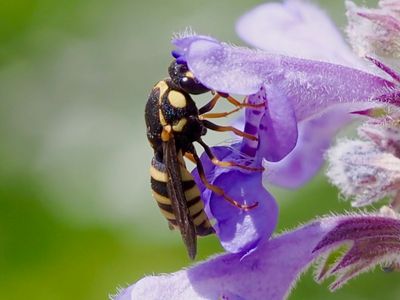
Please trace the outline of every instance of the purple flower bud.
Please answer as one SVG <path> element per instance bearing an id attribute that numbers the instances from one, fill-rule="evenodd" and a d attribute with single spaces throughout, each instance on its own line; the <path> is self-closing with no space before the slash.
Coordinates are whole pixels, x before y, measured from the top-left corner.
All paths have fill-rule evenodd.
<path id="1" fill-rule="evenodd" d="M 376 54 L 385 57 L 399 59 L 400 57 L 400 14 L 398 8 L 399 4 L 395 1 L 379 1 L 381 7 L 378 9 L 370 9 L 357 7 L 352 1 L 346 1 L 348 22 L 349 22 L 347 32 L 354 49 L 361 57 L 370 54 Z"/>
<path id="2" fill-rule="evenodd" d="M 312 252 L 319 252 L 328 250 L 323 259 L 318 263 L 320 264 L 316 279 L 320 281 L 330 276 L 334 276 L 335 280 L 330 286 L 331 290 L 338 289 L 349 280 L 362 272 L 370 269 L 378 264 L 397 265 L 400 261 L 400 219 L 368 216 L 356 216 L 341 219 L 337 224 L 335 228 L 325 235 Z M 332 263 L 328 258 L 333 249 L 345 244 L 347 249 L 340 258 Z"/>
<path id="3" fill-rule="evenodd" d="M 390 153 L 399 158 L 400 158 L 400 129 L 398 123 L 399 118 L 392 114 L 385 118 L 373 119 L 366 122 L 358 128 L 358 133 L 361 138 L 372 141 L 382 151 Z"/>
<path id="4" fill-rule="evenodd" d="M 327 152 L 327 156 L 329 164 L 327 175 L 333 184 L 339 187 L 340 191 L 344 196 L 353 198 L 352 203 L 356 207 L 370 204 L 390 195 L 400 187 L 400 159 L 389 153 L 386 153 L 373 143 L 368 141 L 354 140 L 343 140 Z"/>

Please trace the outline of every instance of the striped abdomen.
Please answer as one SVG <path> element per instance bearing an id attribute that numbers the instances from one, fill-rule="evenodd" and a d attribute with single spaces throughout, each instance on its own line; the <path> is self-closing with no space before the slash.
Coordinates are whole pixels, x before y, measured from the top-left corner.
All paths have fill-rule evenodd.
<path id="1" fill-rule="evenodd" d="M 186 204 L 188 208 L 188 212 L 195 226 L 196 232 L 197 235 L 202 236 L 214 233 L 214 231 L 204 211 L 204 205 L 200 198 L 200 192 L 192 176 L 185 167 L 181 166 L 181 175 L 183 191 L 184 191 Z M 167 219 L 169 223 L 173 228 L 178 228 L 176 218 L 167 189 L 167 181 L 169 180 L 165 165 L 154 158 L 153 157 L 150 170 L 152 193 L 162 213 Z M 177 199 L 173 200 L 174 201 L 178 201 Z"/>

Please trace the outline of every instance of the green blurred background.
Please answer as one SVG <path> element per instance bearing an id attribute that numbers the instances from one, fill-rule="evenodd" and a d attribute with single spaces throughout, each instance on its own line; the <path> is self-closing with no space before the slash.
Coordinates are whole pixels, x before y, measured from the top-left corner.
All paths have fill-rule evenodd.
<path id="1" fill-rule="evenodd" d="M 154 83 L 165 76 L 170 59 L 170 36 L 190 25 L 198 32 L 212 35 L 223 40 L 240 43 L 234 32 L 234 22 L 245 11 L 261 1 L 181 1 L 170 1 L 30 0 L 0 1 L 0 220 L 0 299 L 107 299 L 108 295 L 148 274 L 173 271 L 189 264 L 179 234 L 170 231 L 150 195 L 148 168 L 152 153 L 146 140 L 143 112 L 148 93 Z M 349 204 L 337 200 L 337 192 L 321 176 L 299 191 L 272 190 L 281 205 L 279 230 L 293 227 L 318 215 L 350 209 Z M 320 286 L 313 282 L 311 270 L 302 279 L 290 299 L 396 299 L 400 298 L 399 275 L 376 270 L 373 274 L 364 275 L 334 294 L 327 292 L 327 283 Z M 338 24 L 344 24 L 344 6 L 342 1 L 320 1 Z M 214 236 L 200 240 L 199 260 L 222 250 Z M 213 144 L 230 137 L 210 134 L 209 143 Z"/>

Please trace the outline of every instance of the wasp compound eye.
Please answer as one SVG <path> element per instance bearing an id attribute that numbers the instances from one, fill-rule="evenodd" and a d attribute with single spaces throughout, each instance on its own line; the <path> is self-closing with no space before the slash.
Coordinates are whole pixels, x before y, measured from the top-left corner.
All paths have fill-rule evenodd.
<path id="1" fill-rule="evenodd" d="M 188 68 L 186 64 L 178 64 L 175 59 L 171 64 L 168 70 L 171 79 L 175 85 L 182 89 L 189 94 L 193 94 L 195 95 L 205 93 L 211 91 L 202 84 L 195 78 L 193 74 Z"/>

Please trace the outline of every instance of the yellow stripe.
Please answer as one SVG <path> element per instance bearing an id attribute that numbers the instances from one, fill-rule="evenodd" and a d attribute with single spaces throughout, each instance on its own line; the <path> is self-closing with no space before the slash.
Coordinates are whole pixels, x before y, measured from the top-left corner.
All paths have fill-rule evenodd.
<path id="1" fill-rule="evenodd" d="M 176 124 L 172 126 L 172 129 L 176 132 L 181 132 L 186 124 L 187 123 L 187 119 L 185 118 L 183 118 L 179 120 Z"/>
<path id="2" fill-rule="evenodd" d="M 207 221 L 207 217 L 204 211 L 202 213 L 193 220 L 194 225 L 197 226 L 201 225 L 206 219 Z"/>
<path id="3" fill-rule="evenodd" d="M 159 115 L 160 123 L 162 126 L 166 126 L 167 124 L 163 114 L 161 110 L 159 108 Z"/>
<path id="4" fill-rule="evenodd" d="M 202 227 L 207 228 L 212 227 L 210 222 L 208 221 L 210 220 L 207 220 Z"/>
<path id="5" fill-rule="evenodd" d="M 156 84 L 154 88 L 158 88 L 159 90 L 159 104 L 161 104 L 162 100 L 162 98 L 165 93 L 168 89 L 169 88 L 167 84 L 163 79 L 162 81 L 160 81 Z"/>
<path id="6" fill-rule="evenodd" d="M 193 187 L 188 190 L 183 193 L 185 193 L 185 197 L 187 201 L 189 201 L 199 196 L 200 196 L 200 192 L 197 186 L 195 184 Z"/>
<path id="7" fill-rule="evenodd" d="M 212 225 L 210 221 L 208 219 L 206 223 L 204 226 L 207 227 L 212 227 Z"/>
<path id="8" fill-rule="evenodd" d="M 190 215 L 192 216 L 203 210 L 204 206 L 202 201 L 200 200 L 194 205 L 192 205 L 189 209 Z"/>
<path id="9" fill-rule="evenodd" d="M 181 166 L 180 171 L 181 169 L 181 177 L 182 181 L 193 181 L 193 177 L 190 172 L 186 169 L 186 167 Z"/>
<path id="10" fill-rule="evenodd" d="M 159 194 L 154 191 L 151 193 L 153 194 L 153 198 L 159 203 L 167 205 L 171 205 L 171 200 L 168 198 Z"/>
<path id="11" fill-rule="evenodd" d="M 174 220 L 176 219 L 174 214 L 166 211 L 160 208 L 161 213 L 162 213 L 167 219 Z"/>
<path id="12" fill-rule="evenodd" d="M 207 218 L 205 221 L 206 222 L 204 222 L 199 225 L 195 225 L 198 226 L 202 225 L 200 226 L 203 228 L 208 228 L 212 227 L 210 222 Z"/>
<path id="13" fill-rule="evenodd" d="M 168 180 L 168 175 L 165 173 L 158 170 L 152 166 L 150 168 L 150 173 L 151 177 L 157 181 L 162 182 L 167 182 Z"/>

